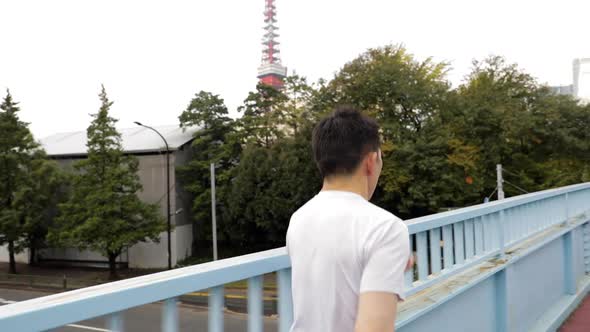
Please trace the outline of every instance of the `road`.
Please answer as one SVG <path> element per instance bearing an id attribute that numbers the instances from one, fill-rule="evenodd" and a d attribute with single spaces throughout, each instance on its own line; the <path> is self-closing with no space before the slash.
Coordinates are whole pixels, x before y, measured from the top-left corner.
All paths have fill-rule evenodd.
<path id="1" fill-rule="evenodd" d="M 125 311 L 124 316 L 124 323 L 125 331 L 157 332 L 161 330 L 161 321 L 162 303 L 154 303 Z M 206 332 L 208 327 L 208 317 L 207 308 L 181 304 L 179 307 L 179 332 L 200 331 Z M 7 289 L 0 289 L 0 305 L 6 305 L 11 303 L 48 295 L 49 293 L 33 290 Z M 61 332 L 87 332 L 91 331 L 108 332 L 106 328 L 106 319 L 100 317 L 73 324 L 69 326 L 53 330 Z M 231 313 L 226 312 L 224 316 L 224 331 L 235 332 L 247 331 L 247 315 L 243 314 Z M 268 331 L 273 332 L 277 331 L 277 319 L 266 317 L 264 321 L 264 331 Z"/>

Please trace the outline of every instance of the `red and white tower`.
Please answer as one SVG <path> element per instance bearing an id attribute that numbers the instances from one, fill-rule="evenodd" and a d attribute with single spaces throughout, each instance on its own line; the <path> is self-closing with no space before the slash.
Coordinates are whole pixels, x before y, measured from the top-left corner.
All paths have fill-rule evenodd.
<path id="1" fill-rule="evenodd" d="M 279 43 L 276 39 L 279 35 L 277 34 L 278 28 L 275 24 L 277 22 L 276 17 L 276 11 L 275 0 L 265 0 L 265 8 L 264 15 L 266 24 L 264 28 L 265 32 L 262 43 L 263 45 L 262 65 L 258 68 L 258 77 L 261 83 L 272 86 L 278 89 L 282 88 L 284 84 L 283 79 L 287 73 L 287 68 L 281 65 Z"/>

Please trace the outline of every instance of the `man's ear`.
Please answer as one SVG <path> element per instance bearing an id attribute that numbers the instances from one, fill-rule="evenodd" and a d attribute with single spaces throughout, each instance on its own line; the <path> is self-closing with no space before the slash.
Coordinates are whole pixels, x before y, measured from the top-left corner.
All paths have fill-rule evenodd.
<path id="1" fill-rule="evenodd" d="M 378 159 L 378 156 L 376 152 L 369 152 L 365 158 L 364 163 L 366 170 L 366 175 L 370 176 L 371 175 L 375 172 Z"/>

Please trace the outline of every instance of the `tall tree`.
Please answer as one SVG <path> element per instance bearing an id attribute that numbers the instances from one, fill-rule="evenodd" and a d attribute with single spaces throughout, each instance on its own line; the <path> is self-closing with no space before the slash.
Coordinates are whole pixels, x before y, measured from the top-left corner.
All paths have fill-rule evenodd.
<path id="1" fill-rule="evenodd" d="M 345 65 L 327 86 L 327 93 L 335 104 L 352 104 L 371 114 L 382 124 L 382 128 L 385 138 L 393 140 L 397 143 L 414 138 L 413 133 L 420 131 L 424 124 L 443 104 L 450 85 L 445 76 L 449 66 L 445 63 L 437 63 L 429 58 L 423 61 L 418 60 L 401 45 L 388 45 L 383 47 L 369 50 Z"/>
<path id="2" fill-rule="evenodd" d="M 25 247 L 24 238 L 25 234 L 25 221 L 17 203 L 17 198 L 19 191 L 29 180 L 27 170 L 31 168 L 32 157 L 39 148 L 28 128 L 28 124 L 20 120 L 18 114 L 20 109 L 8 90 L 6 95 L 0 107 L 0 245 L 8 244 L 9 258 L 9 273 L 16 273 L 15 254 L 21 252 Z"/>
<path id="3" fill-rule="evenodd" d="M 291 137 L 282 138 L 269 148 L 253 145 L 245 147 L 240 163 L 236 170 L 229 198 L 229 206 L 231 217 L 231 224 L 225 225 L 233 243 L 237 243 L 247 252 L 251 252 L 284 245 L 285 236 L 291 214 L 317 193 L 321 186 L 321 180 L 317 169 L 314 163 L 311 148 L 311 132 L 312 126 L 303 124 L 297 134 Z"/>
<path id="4" fill-rule="evenodd" d="M 14 201 L 14 205 L 17 209 L 20 220 L 23 220 L 24 236 L 24 241 L 23 246 L 29 249 L 29 264 L 33 265 L 37 263 L 37 256 L 38 250 L 47 246 L 46 237 L 50 228 L 53 227 L 53 220 L 57 213 L 58 204 L 65 202 L 67 199 L 68 190 L 67 186 L 69 177 L 54 161 L 47 160 L 44 151 L 40 150 L 32 154 L 32 159 L 27 168 L 23 168 L 26 172 L 27 177 L 25 182 L 21 185 L 15 195 Z"/>
<path id="5" fill-rule="evenodd" d="M 369 50 L 346 64 L 329 83 L 321 85 L 318 95 L 313 98 L 316 109 L 323 110 L 330 109 L 339 104 L 352 104 L 376 119 L 380 124 L 383 143 L 384 164 L 382 176 L 374 201 L 381 206 L 405 217 L 415 216 L 434 212 L 441 206 L 454 206 L 456 201 L 464 201 L 463 197 L 457 200 L 457 188 L 468 190 L 474 189 L 466 186 L 465 179 L 471 171 L 453 163 L 457 158 L 447 158 L 458 153 L 461 140 L 456 140 L 448 128 L 443 128 L 444 122 L 440 112 L 450 107 L 450 85 L 445 77 L 449 66 L 445 63 L 438 63 L 430 59 L 419 61 L 401 45 L 388 45 L 383 47 Z"/>
<path id="6" fill-rule="evenodd" d="M 101 106 L 98 113 L 92 115 L 94 119 L 88 128 L 87 133 L 88 140 L 87 144 L 88 152 L 87 159 L 78 162 L 75 166 L 77 173 L 74 177 L 71 198 L 65 203 L 60 205 L 61 212 L 56 221 L 57 227 L 50 232 L 49 237 L 54 243 L 98 251 L 109 259 L 110 279 L 117 279 L 116 258 L 127 248 L 139 242 L 152 241 L 159 242 L 159 234 L 166 230 L 166 225 L 158 211 L 158 205 L 143 203 L 136 194 L 143 189 L 138 174 L 138 160 L 133 156 L 124 154 L 121 143 L 121 137 L 115 127 L 116 120 L 108 114 L 112 103 L 109 99 L 103 86 L 100 94 Z"/>
<path id="7" fill-rule="evenodd" d="M 232 170 L 239 160 L 241 148 L 235 129 L 235 122 L 228 115 L 228 111 L 222 98 L 209 92 L 201 91 L 193 97 L 186 110 L 179 117 L 181 127 L 198 127 L 191 145 L 191 158 L 186 165 L 176 169 L 185 189 L 194 196 L 192 207 L 194 220 L 193 229 L 193 252 L 210 249 L 211 229 L 211 213 L 210 164 L 214 162 L 216 171 L 216 187 L 218 218 L 220 225 L 224 223 L 226 216 L 226 192 L 228 188 Z"/>
<path id="8" fill-rule="evenodd" d="M 239 122 L 241 135 L 245 144 L 255 144 L 259 146 L 269 147 L 277 140 L 285 136 L 285 128 L 287 121 L 285 111 L 285 104 L 289 99 L 283 92 L 265 84 L 259 83 L 256 88 L 256 92 L 250 92 L 248 96 L 244 101 L 244 105 L 239 107 L 238 111 L 244 113 Z"/>
<path id="9" fill-rule="evenodd" d="M 318 117 L 318 108 L 312 108 L 312 101 L 316 96 L 316 89 L 308 84 L 304 77 L 294 75 L 286 78 L 284 88 L 279 91 L 266 85 L 258 85 L 256 92 L 251 92 L 242 108 L 244 116 L 239 120 L 242 126 L 243 148 L 239 165 L 234 169 L 230 194 L 227 199 L 229 203 L 228 209 L 230 217 L 223 226 L 232 243 L 238 243 L 245 253 L 284 245 L 284 237 L 291 214 L 300 206 L 316 194 L 321 184 L 311 153 L 311 132 L 315 121 Z"/>
<path id="10" fill-rule="evenodd" d="M 315 95 L 315 90 L 313 86 L 309 85 L 306 78 L 295 74 L 294 74 L 285 78 L 285 84 L 282 92 L 286 98 L 284 105 L 284 112 L 285 122 L 290 131 L 296 136 L 303 126 L 307 126 L 315 120 L 315 114 L 313 110 L 310 106 Z"/>
<path id="11" fill-rule="evenodd" d="M 522 70 L 515 64 L 508 63 L 505 58 L 498 56 L 491 56 L 479 61 L 474 61 L 472 70 L 464 84 L 457 89 L 459 100 L 456 110 L 454 125 L 454 131 L 470 144 L 480 147 L 480 160 L 478 166 L 482 171 L 485 190 L 490 192 L 496 187 L 495 164 L 501 164 L 509 171 L 520 174 L 510 182 L 531 191 L 540 189 L 542 175 L 537 165 L 546 156 L 539 156 L 539 160 L 535 156 L 540 144 L 534 133 L 541 128 L 536 128 L 536 118 L 544 117 L 546 108 L 541 109 L 538 102 L 545 94 L 532 76 Z M 507 185 L 507 193 L 512 195 L 522 193 Z"/>

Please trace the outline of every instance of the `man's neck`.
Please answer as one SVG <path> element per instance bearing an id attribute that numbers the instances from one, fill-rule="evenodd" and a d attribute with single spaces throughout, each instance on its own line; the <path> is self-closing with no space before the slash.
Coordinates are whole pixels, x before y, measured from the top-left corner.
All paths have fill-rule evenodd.
<path id="1" fill-rule="evenodd" d="M 324 179 L 322 191 L 345 191 L 354 193 L 358 194 L 367 200 L 368 200 L 368 191 L 367 187 L 366 179 L 358 177 L 359 176 L 347 176 L 333 177 L 329 179 Z"/>

